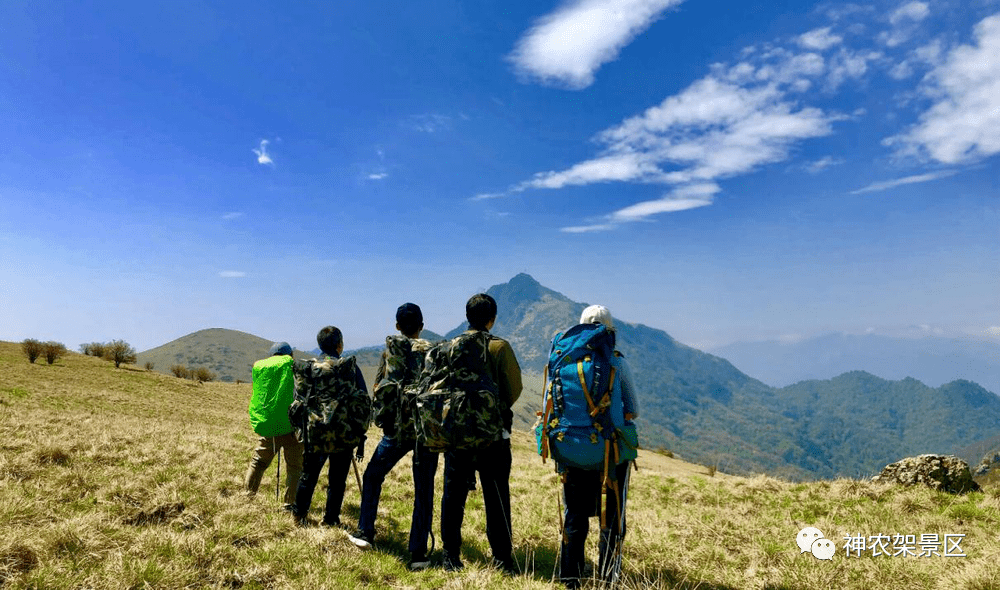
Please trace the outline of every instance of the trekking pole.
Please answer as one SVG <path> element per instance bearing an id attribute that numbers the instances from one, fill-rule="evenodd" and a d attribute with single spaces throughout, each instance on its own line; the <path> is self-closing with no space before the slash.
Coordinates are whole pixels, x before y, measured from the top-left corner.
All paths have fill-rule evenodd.
<path id="1" fill-rule="evenodd" d="M 556 561 L 551 580 L 552 584 L 556 582 L 557 571 L 559 576 L 561 576 L 561 554 L 565 540 L 565 529 L 564 524 L 562 502 L 561 503 L 562 493 L 557 494 L 557 502 L 561 537 L 556 556 Z"/>
<path id="2" fill-rule="evenodd" d="M 354 473 L 356 477 L 357 484 L 359 489 L 359 495 L 363 497 L 362 486 L 362 481 L 359 472 L 356 460 L 354 455 L 352 452 L 351 459 Z"/>
<path id="3" fill-rule="evenodd" d="M 276 440 L 272 438 L 272 446 L 275 458 L 277 459 L 276 486 L 276 501 L 280 501 L 280 495 L 279 491 L 280 487 L 280 470 L 281 458 L 278 452 L 276 444 Z"/>

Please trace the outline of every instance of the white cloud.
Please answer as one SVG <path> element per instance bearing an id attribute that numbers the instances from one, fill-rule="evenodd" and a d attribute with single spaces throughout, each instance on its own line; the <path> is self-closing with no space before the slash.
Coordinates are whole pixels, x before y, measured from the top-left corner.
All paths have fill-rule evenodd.
<path id="1" fill-rule="evenodd" d="M 229 212 L 222 215 L 222 219 L 225 220 L 231 220 L 236 219 L 244 215 L 243 214 L 242 212 Z"/>
<path id="2" fill-rule="evenodd" d="M 846 162 L 844 159 L 831 156 L 825 156 L 821 158 L 807 163 L 803 167 L 806 171 L 812 174 L 816 174 L 824 170 L 833 166 L 841 165 Z"/>
<path id="3" fill-rule="evenodd" d="M 709 205 L 713 203 L 712 196 L 721 190 L 717 185 L 711 183 L 703 185 L 695 185 L 683 187 L 671 194 L 660 199 L 640 202 L 616 211 L 609 216 L 610 220 L 617 222 L 630 222 L 642 220 L 655 214 L 677 212 Z"/>
<path id="4" fill-rule="evenodd" d="M 942 163 L 953 164 L 977 160 L 1000 152 L 1000 44 L 1000 13 L 982 20 L 975 27 L 976 44 L 972 45 L 961 45 L 948 52 L 927 78 L 928 82 L 923 89 L 924 94 L 936 102 L 919 117 L 919 122 L 904 134 L 886 139 L 885 144 L 897 146 L 902 152 L 924 154 Z"/>
<path id="5" fill-rule="evenodd" d="M 850 194 L 860 194 L 884 191 L 904 185 L 922 183 L 936 180 L 948 177 L 953 175 L 957 172 L 953 170 L 946 170 L 935 172 L 910 176 L 886 181 L 876 182 L 864 187 L 851 192 Z"/>
<path id="6" fill-rule="evenodd" d="M 435 133 L 441 131 L 450 129 L 452 124 L 452 117 L 446 115 L 431 113 L 410 116 L 407 123 L 410 128 L 423 133 Z"/>
<path id="7" fill-rule="evenodd" d="M 260 142 L 259 147 L 252 150 L 257 156 L 257 162 L 262 165 L 273 165 L 273 160 L 267 152 L 267 146 L 270 142 L 263 138 Z"/>
<path id="8" fill-rule="evenodd" d="M 223 271 L 219 272 L 219 276 L 223 278 L 241 278 L 246 276 L 246 272 L 240 271 L 226 270 L 228 271 Z"/>
<path id="9" fill-rule="evenodd" d="M 684 0 L 572 0 L 555 11 L 537 20 L 532 27 L 517 43 L 509 58 L 519 73 L 546 83 L 553 83 L 575 89 L 585 88 L 594 82 L 594 72 L 604 64 L 616 59 L 621 49 L 643 32 L 668 9 L 681 4 Z"/>
<path id="10" fill-rule="evenodd" d="M 373 173 L 368 175 L 367 178 L 370 180 L 381 180 L 387 177 L 388 177 L 388 173 L 380 172 L 378 173 Z"/>
<path id="11" fill-rule="evenodd" d="M 985 333 L 991 336 L 996 337 L 1000 337 L 1000 326 L 993 326 L 986 328 Z"/>
<path id="12" fill-rule="evenodd" d="M 839 44 L 843 41 L 842 37 L 831 33 L 831 27 L 825 27 L 810 31 L 798 37 L 797 42 L 800 46 L 806 49 L 823 51 L 835 45 Z"/>
<path id="13" fill-rule="evenodd" d="M 891 24 L 895 26 L 907 21 L 911 21 L 918 22 L 924 20 L 930 13 L 929 6 L 926 2 L 914 1 L 902 6 L 892 13 L 889 20 Z"/>

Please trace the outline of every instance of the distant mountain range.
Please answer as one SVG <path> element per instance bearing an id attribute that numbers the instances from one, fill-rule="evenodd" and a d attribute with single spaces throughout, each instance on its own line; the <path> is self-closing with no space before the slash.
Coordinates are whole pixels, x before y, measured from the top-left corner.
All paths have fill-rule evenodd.
<path id="1" fill-rule="evenodd" d="M 912 377 L 934 387 L 960 378 L 976 382 L 994 393 L 1000 393 L 1000 342 L 991 339 L 951 338 L 928 336 L 917 338 L 894 337 L 874 334 L 859 335 L 830 333 L 797 342 L 764 341 L 735 343 L 712 349 L 712 353 L 728 359 L 740 369 L 770 385 L 779 387 L 810 379 L 825 379 L 853 370 L 863 370 L 887 379 L 897 380 Z"/>
<path id="2" fill-rule="evenodd" d="M 1000 433 L 1000 398 L 971 381 L 958 380 L 933 388 L 911 378 L 890 381 L 862 371 L 851 371 L 828 380 L 808 380 L 777 390 L 742 372 L 727 360 L 681 344 L 661 330 L 617 320 L 618 346 L 630 364 L 639 393 L 641 438 L 644 448 L 667 448 L 685 458 L 733 473 L 763 472 L 793 479 L 874 474 L 886 464 L 906 456 L 923 453 L 951 453 Z M 574 325 L 587 304 L 573 301 L 523 274 L 487 290 L 498 302 L 498 318 L 491 332 L 510 341 L 524 372 L 525 390 L 515 409 L 517 428 L 531 425 L 541 397 L 541 374 L 553 334 Z M 213 370 L 234 369 L 228 376 L 248 380 L 251 363 L 265 354 L 271 343 L 241 332 L 206 329 L 140 355 L 140 361 L 154 351 L 168 353 L 163 358 L 214 362 Z M 236 336 L 253 343 L 255 352 L 241 352 L 237 360 L 219 360 L 236 356 L 234 340 L 229 347 L 191 338 L 195 336 Z M 382 347 L 376 346 L 352 351 L 370 381 Z M 464 323 L 444 335 L 451 338 L 466 328 Z M 158 360 L 156 370 L 167 371 L 172 360 L 162 367 Z M 441 339 L 433 332 L 425 337 Z"/>

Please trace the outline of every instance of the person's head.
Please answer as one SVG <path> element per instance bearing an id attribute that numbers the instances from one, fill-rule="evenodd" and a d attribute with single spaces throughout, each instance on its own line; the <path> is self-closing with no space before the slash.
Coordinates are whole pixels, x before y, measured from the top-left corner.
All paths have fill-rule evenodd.
<path id="1" fill-rule="evenodd" d="M 412 338 L 418 337 L 423 328 L 423 319 L 420 307 L 415 304 L 407 302 L 397 308 L 396 317 L 396 328 L 405 336 Z"/>
<path id="2" fill-rule="evenodd" d="M 470 328 L 474 330 L 489 330 L 492 326 L 496 319 L 497 313 L 497 306 L 495 301 L 490 295 L 483 293 L 472 296 L 468 301 L 466 307 L 466 315 Z"/>
<path id="3" fill-rule="evenodd" d="M 317 336 L 317 343 L 321 351 L 328 355 L 335 356 L 339 356 L 343 349 L 343 337 L 341 332 L 337 327 L 331 326 L 326 326 L 320 330 Z"/>
<path id="4" fill-rule="evenodd" d="M 275 342 L 269 350 L 269 356 L 286 355 L 290 357 L 293 353 L 292 347 L 286 342 Z"/>
<path id="5" fill-rule="evenodd" d="M 599 305 L 591 305 L 583 310 L 580 319 L 581 324 L 591 323 L 596 324 L 603 324 L 610 332 L 615 330 L 613 319 L 610 312 L 606 307 Z"/>

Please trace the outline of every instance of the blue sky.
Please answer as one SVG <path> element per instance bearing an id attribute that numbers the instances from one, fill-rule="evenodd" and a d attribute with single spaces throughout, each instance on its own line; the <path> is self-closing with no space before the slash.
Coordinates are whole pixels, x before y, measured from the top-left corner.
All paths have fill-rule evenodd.
<path id="1" fill-rule="evenodd" d="M 450 1 L 361 3 L 196 1 L 75 3 L 13 0 L 0 4 L 0 256 L 4 271 L 0 339 L 57 339 L 74 348 L 83 342 L 124 338 L 142 351 L 207 326 L 233 328 L 311 349 L 317 329 L 331 323 L 343 328 L 348 348 L 377 343 L 393 326 L 394 307 L 407 300 L 424 307 L 427 327 L 442 333 L 462 321 L 466 297 L 523 271 L 575 300 L 608 305 L 617 317 L 662 328 L 683 342 L 704 348 L 739 340 L 802 337 L 829 330 L 1000 337 L 1000 157 L 1000 0 L 938 0 L 868 3 L 665 0 L 475 3 Z"/>

